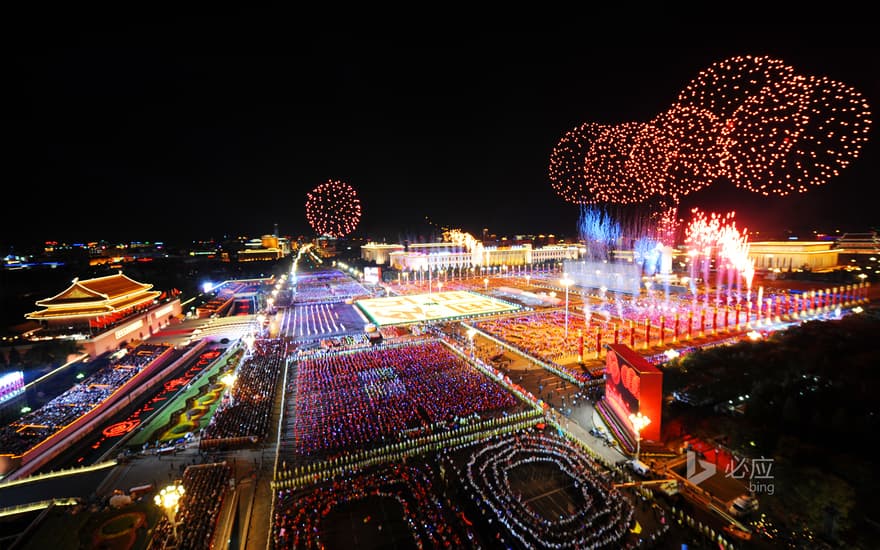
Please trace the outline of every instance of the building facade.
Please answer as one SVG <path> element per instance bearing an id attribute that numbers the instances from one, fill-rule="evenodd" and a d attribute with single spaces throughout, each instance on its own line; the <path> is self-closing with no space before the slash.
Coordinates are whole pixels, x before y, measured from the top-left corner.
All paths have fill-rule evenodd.
<path id="1" fill-rule="evenodd" d="M 39 322 L 42 328 L 41 333 L 57 337 L 68 337 L 81 340 L 85 352 L 94 357 L 106 352 L 118 350 L 123 344 L 147 338 L 169 323 L 171 319 L 182 314 L 179 298 L 165 299 L 162 292 L 152 290 L 153 285 L 135 281 L 120 273 L 113 275 L 85 280 L 74 279 L 69 287 L 56 295 L 36 302 L 42 309 L 26 314 L 26 318 Z"/>
<path id="2" fill-rule="evenodd" d="M 789 271 L 804 270 L 817 271 L 835 268 L 838 264 L 840 250 L 836 249 L 833 242 L 825 241 L 776 241 L 772 242 L 754 242 L 749 244 L 749 258 L 754 261 L 754 268 L 758 271 Z"/>
<path id="3" fill-rule="evenodd" d="M 370 262 L 374 262 L 378 265 L 387 265 L 390 261 L 389 255 L 393 252 L 402 252 L 405 246 L 398 244 L 387 244 L 371 242 L 361 246 L 361 258 L 365 261 Z"/>
<path id="4" fill-rule="evenodd" d="M 574 245 L 551 246 L 535 249 L 528 244 L 506 247 L 480 247 L 472 251 L 466 251 L 450 243 L 428 243 L 419 245 L 411 245 L 408 251 L 399 250 L 388 253 L 388 261 L 392 268 L 406 271 L 460 269 L 487 267 L 509 267 L 520 266 L 579 259 L 582 249 Z"/>

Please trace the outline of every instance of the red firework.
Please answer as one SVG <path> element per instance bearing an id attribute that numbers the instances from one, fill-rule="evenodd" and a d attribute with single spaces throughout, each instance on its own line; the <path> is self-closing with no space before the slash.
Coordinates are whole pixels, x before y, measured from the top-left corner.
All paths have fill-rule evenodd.
<path id="1" fill-rule="evenodd" d="M 588 204 L 596 201 L 587 185 L 585 167 L 585 157 L 593 143 L 607 127 L 596 123 L 585 123 L 567 132 L 553 150 L 550 157 L 549 178 L 554 191 L 566 201 L 577 204 Z"/>
<path id="2" fill-rule="evenodd" d="M 356 227 L 360 220 L 361 214 L 361 206 L 355 189 L 346 183 L 334 180 L 330 180 L 319 185 L 308 193 L 305 206 L 307 221 L 317 234 L 340 238 L 351 233 Z"/>
<path id="3" fill-rule="evenodd" d="M 613 125 L 585 123 L 566 133 L 551 153 L 549 176 L 554 190 L 567 201 L 579 204 L 639 204 L 667 208 L 676 206 L 681 197 L 713 183 L 722 175 L 739 187 L 766 195 L 773 194 L 782 196 L 824 184 L 858 157 L 871 128 L 869 103 L 855 89 L 825 77 L 802 76 L 783 61 L 765 56 L 736 56 L 716 63 L 699 73 L 679 95 L 676 103 L 649 123 L 629 122 Z"/>

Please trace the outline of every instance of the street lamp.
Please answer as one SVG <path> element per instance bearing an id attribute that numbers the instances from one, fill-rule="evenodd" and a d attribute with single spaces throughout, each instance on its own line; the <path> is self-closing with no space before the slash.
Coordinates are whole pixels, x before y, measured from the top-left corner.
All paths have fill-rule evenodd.
<path id="1" fill-rule="evenodd" d="M 486 293 L 488 290 L 488 286 L 489 280 L 488 278 L 484 278 L 483 283 L 484 281 L 484 286 Z"/>
<path id="2" fill-rule="evenodd" d="M 565 338 L 567 339 L 568 334 L 569 296 L 569 287 L 573 282 L 573 280 L 569 279 L 566 272 L 560 282 L 564 286 L 565 290 Z"/>
<path id="3" fill-rule="evenodd" d="M 470 354 L 473 359 L 474 353 L 474 338 L 476 334 L 476 329 L 472 327 L 467 331 L 467 337 L 469 338 L 470 342 Z"/>
<path id="4" fill-rule="evenodd" d="M 438 281 L 438 293 L 440 293 L 442 292 L 442 288 L 443 284 L 441 281 Z"/>
<path id="5" fill-rule="evenodd" d="M 253 332 L 250 332 L 242 338 L 247 347 L 248 352 L 252 352 L 255 339 Z"/>
<path id="6" fill-rule="evenodd" d="M 235 372 L 229 372 L 221 377 L 220 381 L 224 384 L 225 388 L 224 396 L 228 397 L 232 395 L 232 389 L 235 383 L 237 376 Z"/>
<path id="7" fill-rule="evenodd" d="M 173 536 L 176 543 L 178 541 L 176 515 L 179 508 L 179 503 L 185 492 L 183 485 L 169 485 L 161 490 L 154 498 L 156 505 L 163 509 L 172 527 Z"/>
<path id="8" fill-rule="evenodd" d="M 635 457 L 635 462 L 638 463 L 639 459 L 640 449 L 641 431 L 652 421 L 646 416 L 645 416 L 640 412 L 629 415 L 629 419 L 636 434 L 637 446 Z"/>

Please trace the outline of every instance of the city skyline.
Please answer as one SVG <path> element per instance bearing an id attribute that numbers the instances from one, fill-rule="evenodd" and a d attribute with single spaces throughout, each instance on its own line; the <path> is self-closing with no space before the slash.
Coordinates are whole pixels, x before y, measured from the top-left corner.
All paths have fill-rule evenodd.
<path id="1" fill-rule="evenodd" d="M 578 206 L 564 201 L 551 188 L 547 171 L 551 152 L 564 133 L 587 120 L 607 124 L 649 120 L 674 102 L 677 94 L 703 69 L 734 54 L 776 56 L 805 74 L 826 76 L 858 89 L 872 108 L 880 97 L 880 75 L 873 49 L 818 49 L 787 37 L 714 47 L 618 49 L 579 45 L 574 39 L 496 35 L 452 41 L 400 40 L 331 34 L 291 38 L 275 32 L 271 21 L 254 25 L 231 18 L 210 17 L 194 28 L 195 19 L 179 18 L 163 24 L 134 23 L 112 28 L 48 26 L 18 31 L 39 41 L 35 49 L 16 48 L 6 103 L 22 107 L 6 113 L 6 164 L 15 178 L 15 213 L 2 220 L 3 246 L 48 240 L 160 240 L 170 242 L 270 233 L 276 223 L 282 235 L 311 235 L 305 214 L 306 193 L 332 178 L 346 182 L 357 191 L 363 210 L 355 235 L 380 240 L 425 232 L 425 218 L 439 226 L 459 227 L 476 235 L 484 227 L 497 234 L 542 233 L 577 235 Z M 877 223 L 865 195 L 880 169 L 873 128 L 859 157 L 836 177 L 805 194 L 768 198 L 737 188 L 725 180 L 684 197 L 678 216 L 693 207 L 716 212 L 736 211 L 741 226 L 764 233 L 823 231 L 866 231 Z"/>

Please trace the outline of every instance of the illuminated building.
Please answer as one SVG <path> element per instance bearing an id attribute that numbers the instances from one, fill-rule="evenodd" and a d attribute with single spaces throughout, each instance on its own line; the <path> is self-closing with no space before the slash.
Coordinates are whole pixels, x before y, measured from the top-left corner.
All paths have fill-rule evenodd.
<path id="1" fill-rule="evenodd" d="M 378 265 L 384 265 L 390 262 L 389 254 L 393 252 L 400 252 L 404 250 L 404 246 L 399 244 L 383 244 L 371 242 L 361 246 L 361 257 L 364 261 L 373 262 Z"/>
<path id="2" fill-rule="evenodd" d="M 239 251 L 237 256 L 238 262 L 261 261 L 271 261 L 279 259 L 283 256 L 281 252 L 278 248 L 270 248 L 266 249 L 262 248 L 256 249 L 246 249 Z"/>
<path id="3" fill-rule="evenodd" d="M 864 233 L 846 233 L 836 240 L 836 248 L 843 254 L 868 254 L 873 255 L 880 254 L 880 236 L 875 232 L 868 232 Z"/>
<path id="4" fill-rule="evenodd" d="M 280 251 L 281 257 L 285 257 L 290 254 L 291 250 L 290 246 L 290 242 L 288 238 L 276 235 L 263 235 L 260 240 L 262 249 L 274 249 Z"/>
<path id="5" fill-rule="evenodd" d="M 395 269 L 408 270 L 462 268 L 489 266 L 519 266 L 561 261 L 569 259 L 579 259 L 581 247 L 573 245 L 550 246 L 536 249 L 527 244 L 505 247 L 481 247 L 475 251 L 467 251 L 450 243 L 426 243 L 410 245 L 408 252 L 399 249 L 387 253 L 388 261 Z M 375 248 L 365 253 L 362 246 L 362 258 L 373 257 Z M 393 245 L 380 245 L 388 248 Z"/>
<path id="6" fill-rule="evenodd" d="M 776 242 L 753 242 L 749 243 L 748 257 L 754 261 L 755 271 L 778 269 L 782 271 L 808 269 L 812 271 L 831 269 L 838 265 L 840 250 L 833 248 L 834 243 L 826 241 L 780 241 Z"/>
<path id="7" fill-rule="evenodd" d="M 238 262 L 263 261 L 271 261 L 278 260 L 290 254 L 290 244 L 287 238 L 271 234 L 267 234 L 257 238 L 251 239 L 244 243 L 244 248 L 240 250 L 234 255 Z M 224 261 L 232 261 L 227 253 L 224 257 Z"/>
<path id="8" fill-rule="evenodd" d="M 160 304 L 163 293 L 152 290 L 152 285 L 135 281 L 120 273 L 113 275 L 85 280 L 74 279 L 69 287 L 56 295 L 36 302 L 43 309 L 25 314 L 26 318 L 39 322 L 42 327 L 37 336 L 83 339 L 83 350 L 93 357 L 117 349 L 123 344 L 134 340 L 147 338 L 169 323 L 170 319 L 181 314 L 180 300 L 176 298 Z"/>

